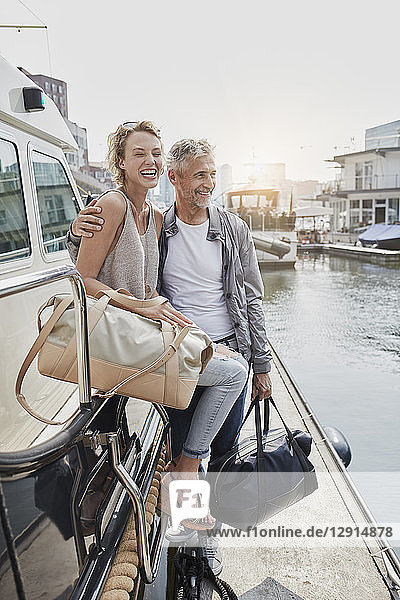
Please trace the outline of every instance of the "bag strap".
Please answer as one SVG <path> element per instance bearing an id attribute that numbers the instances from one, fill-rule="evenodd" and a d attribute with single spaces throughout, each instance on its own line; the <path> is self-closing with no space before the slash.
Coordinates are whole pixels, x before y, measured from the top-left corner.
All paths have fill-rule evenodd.
<path id="1" fill-rule="evenodd" d="M 27 354 L 18 374 L 15 386 L 16 399 L 25 410 L 33 417 L 47 424 L 54 425 L 63 425 L 72 419 L 79 411 L 79 409 L 73 413 L 74 414 L 64 421 L 54 421 L 44 418 L 31 408 L 27 402 L 25 397 L 21 392 L 22 383 L 28 369 L 44 344 L 56 323 L 65 311 L 73 302 L 73 296 L 68 296 L 57 306 L 53 313 L 43 327 L 42 327 L 38 336 Z M 45 309 L 45 305 L 42 305 L 41 310 Z M 49 307 L 51 303 L 46 305 Z M 51 300 L 54 300 L 54 296 Z"/>
<path id="2" fill-rule="evenodd" d="M 106 398 L 115 394 L 123 386 L 131 381 L 140 377 L 147 373 L 152 372 L 164 364 L 175 354 L 183 340 L 189 332 L 192 326 L 187 325 L 178 333 L 176 332 L 174 339 L 168 345 L 165 351 L 154 361 L 136 373 L 128 377 L 106 392 L 98 395 L 101 397 Z M 164 322 L 161 320 L 161 326 L 165 328 Z M 168 385 L 167 380 L 164 385 Z"/>
<path id="3" fill-rule="evenodd" d="M 128 309 L 147 308 L 155 307 L 167 302 L 167 299 L 162 296 L 157 296 L 153 298 L 144 300 L 140 300 L 131 295 L 130 293 L 123 289 L 120 289 L 116 291 L 111 289 L 107 289 L 101 290 L 96 294 L 96 297 L 100 297 L 104 295 L 117 302 L 124 308 Z"/>
<path id="4" fill-rule="evenodd" d="M 261 437 L 267 434 L 269 430 L 270 410 L 270 402 L 275 409 L 286 431 L 289 440 L 289 444 L 293 442 L 294 438 L 292 433 L 283 418 L 275 402 L 271 396 L 264 399 L 264 426 Z M 238 436 L 246 421 L 254 408 L 259 408 L 255 411 L 256 431 L 259 424 L 261 433 L 261 417 L 259 405 L 260 401 L 258 394 L 252 401 L 246 414 L 239 429 Z"/>

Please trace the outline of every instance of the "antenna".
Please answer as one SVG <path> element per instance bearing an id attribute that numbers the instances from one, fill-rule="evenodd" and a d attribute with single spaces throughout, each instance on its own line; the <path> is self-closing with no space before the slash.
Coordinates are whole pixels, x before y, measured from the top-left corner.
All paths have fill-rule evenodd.
<path id="1" fill-rule="evenodd" d="M 0 28 L 11 28 L 16 29 L 19 34 L 22 29 L 44 29 L 46 33 L 46 42 L 48 57 L 50 76 L 53 77 L 53 73 L 51 59 L 49 38 L 48 29 L 44 22 L 42 21 L 40 17 L 33 12 L 22 0 L 17 0 L 26 10 L 42 24 L 40 25 L 11 25 L 13 24 L 7 25 L 1 25 L 0 23 Z"/>

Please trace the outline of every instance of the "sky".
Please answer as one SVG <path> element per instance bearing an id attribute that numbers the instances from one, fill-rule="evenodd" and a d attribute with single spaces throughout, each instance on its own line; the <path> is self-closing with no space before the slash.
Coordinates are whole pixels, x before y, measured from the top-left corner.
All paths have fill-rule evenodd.
<path id="1" fill-rule="evenodd" d="M 400 82 L 398 61 L 400 0 L 335 0 L 274 0 L 170 0 L 101 2 L 70 0 L 23 0 L 39 20 L 18 0 L 3 0 L 0 10 L 0 24 L 46 24 L 48 28 L 50 64 L 45 31 L 0 29 L 0 53 L 14 65 L 22 66 L 32 73 L 50 74 L 68 83 L 69 118 L 88 130 L 90 160 L 99 161 L 105 157 L 107 136 L 121 121 L 149 119 L 160 125 L 166 148 L 182 137 L 207 137 L 216 147 L 217 164 L 230 163 L 237 183 L 244 176 L 243 163 L 286 162 L 288 178 L 334 180 L 334 167 L 324 161 L 338 154 L 363 149 L 365 128 L 400 119 Z"/>

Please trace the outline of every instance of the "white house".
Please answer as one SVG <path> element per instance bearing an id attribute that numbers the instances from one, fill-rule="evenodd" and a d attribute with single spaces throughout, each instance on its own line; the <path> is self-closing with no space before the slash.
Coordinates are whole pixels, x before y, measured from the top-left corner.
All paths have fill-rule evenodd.
<path id="1" fill-rule="evenodd" d="M 353 231 L 358 228 L 377 223 L 394 223 L 400 220 L 399 208 L 400 188 L 400 121 L 394 122 L 366 130 L 366 150 L 337 156 L 332 160 L 340 166 L 340 172 L 336 180 L 327 185 L 321 197 L 328 198 L 333 211 L 331 226 L 332 231 Z M 380 136 L 380 129 L 385 135 Z M 385 143 L 391 145 L 385 148 Z M 391 131 L 390 137 L 387 131 Z"/>

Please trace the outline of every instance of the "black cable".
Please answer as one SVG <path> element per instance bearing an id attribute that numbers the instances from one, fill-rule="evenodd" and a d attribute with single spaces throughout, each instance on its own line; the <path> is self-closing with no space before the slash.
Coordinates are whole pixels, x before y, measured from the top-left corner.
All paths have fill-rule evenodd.
<path id="1" fill-rule="evenodd" d="M 7 547 L 18 595 L 21 600 L 26 600 L 27 597 L 24 588 L 23 580 L 18 561 L 18 559 L 9 521 L 1 481 L 0 483 L 0 520 L 2 525 Z"/>
<path id="2" fill-rule="evenodd" d="M 213 573 L 205 557 L 192 556 L 183 552 L 178 552 L 174 558 L 174 565 L 180 582 L 180 586 L 175 600 L 199 600 L 200 589 L 202 580 L 208 580 L 212 585 L 222 600 L 239 600 L 231 586 L 226 582 L 222 580 Z"/>

